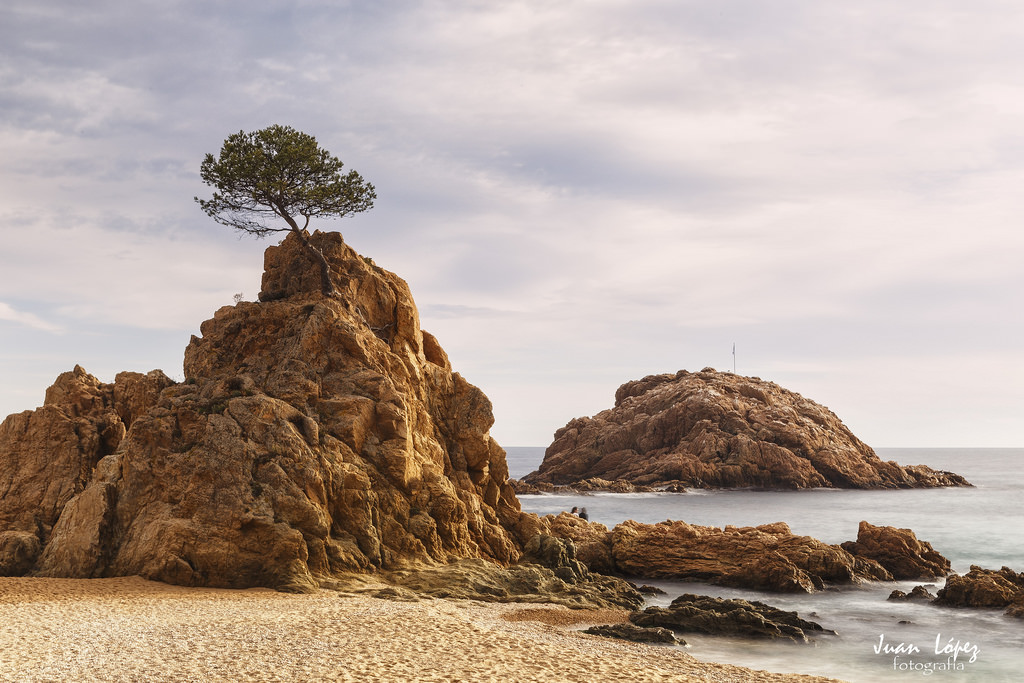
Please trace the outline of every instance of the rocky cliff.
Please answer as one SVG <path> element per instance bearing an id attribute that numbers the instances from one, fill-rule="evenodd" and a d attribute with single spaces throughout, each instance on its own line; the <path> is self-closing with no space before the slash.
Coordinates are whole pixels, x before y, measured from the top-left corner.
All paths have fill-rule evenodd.
<path id="1" fill-rule="evenodd" d="M 60 376 L 40 409 L 10 416 L 0 427 L 0 574 L 82 577 L 137 575 L 176 584 L 234 587 L 259 585 L 306 591 L 339 575 L 478 557 L 500 564 L 513 563 L 541 526 L 535 517 L 523 515 L 509 483 L 503 449 L 487 434 L 493 420 L 489 399 L 454 371 L 437 341 L 422 329 L 407 283 L 353 252 L 336 233 L 317 233 L 310 240 L 328 259 L 340 297 L 322 297 L 317 270 L 293 235 L 267 250 L 260 302 L 224 307 L 204 323 L 185 351 L 183 383 L 175 384 L 160 372 L 119 374 L 113 384 L 101 383 L 80 368 Z"/>
<path id="2" fill-rule="evenodd" d="M 828 409 L 771 382 L 707 369 L 695 373 L 687 372 L 650 376 L 622 385 L 616 392 L 614 407 L 591 417 L 576 418 L 557 431 L 538 470 L 524 477 L 525 483 L 566 485 L 588 479 L 621 480 L 635 485 L 791 489 L 818 487 L 853 488 L 899 488 L 970 485 L 961 476 L 921 466 L 904 466 L 882 460 Z"/>

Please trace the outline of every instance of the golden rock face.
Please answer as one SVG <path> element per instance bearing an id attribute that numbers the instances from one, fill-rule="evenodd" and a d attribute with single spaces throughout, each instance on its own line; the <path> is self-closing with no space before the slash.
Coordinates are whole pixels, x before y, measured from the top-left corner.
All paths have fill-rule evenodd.
<path id="1" fill-rule="evenodd" d="M 136 575 L 176 584 L 234 587 L 267 586 L 295 590 L 310 590 L 342 573 L 374 571 L 418 563 L 440 563 L 459 558 L 482 558 L 504 564 L 518 560 L 524 540 L 538 525 L 524 519 L 508 480 L 504 452 L 488 434 L 494 419 L 486 396 L 453 371 L 437 340 L 420 330 L 417 309 L 405 282 L 352 251 L 337 233 L 314 233 L 309 240 L 329 259 L 338 297 L 321 296 L 318 272 L 294 235 L 266 251 L 262 300 L 220 308 L 186 347 L 185 382 L 177 385 L 161 373 L 121 373 L 112 385 L 103 384 L 80 368 L 60 376 L 41 409 L 12 416 L 0 426 L 0 476 L 6 493 L 0 503 L 0 573 L 77 577 Z"/>

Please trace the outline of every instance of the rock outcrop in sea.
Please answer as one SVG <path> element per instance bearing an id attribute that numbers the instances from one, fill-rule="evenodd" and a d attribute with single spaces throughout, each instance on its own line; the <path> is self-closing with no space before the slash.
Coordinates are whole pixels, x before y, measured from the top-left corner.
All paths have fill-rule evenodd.
<path id="1" fill-rule="evenodd" d="M 896 572 L 902 578 L 939 578 L 948 572 L 949 562 L 909 530 L 861 523 L 857 544 L 831 545 L 811 537 L 794 534 L 787 524 L 780 522 L 752 527 L 715 527 L 692 525 L 677 520 L 645 525 L 630 519 L 610 529 L 599 523 L 587 521 L 564 512 L 542 518 L 550 534 L 573 541 L 578 560 L 594 571 L 637 578 L 694 581 L 770 592 L 811 593 L 830 586 L 845 585 L 866 581 L 892 581 Z"/>
<path id="2" fill-rule="evenodd" d="M 321 296 L 318 272 L 294 236 L 267 250 L 260 300 L 220 308 L 185 349 L 184 383 L 174 383 L 161 372 L 119 374 L 111 385 L 100 382 L 80 367 L 61 375 L 47 393 L 44 407 L 7 417 L 0 429 L 0 573 L 77 578 L 136 575 L 173 584 L 230 587 L 268 586 L 289 590 L 310 590 L 348 572 L 376 572 L 476 557 L 498 567 L 519 561 L 526 543 L 543 529 L 535 516 L 523 514 L 508 479 L 504 452 L 488 434 L 494 419 L 487 396 L 454 371 L 437 340 L 419 327 L 418 314 L 406 282 L 350 250 L 337 233 L 315 233 L 310 238 L 328 259 L 340 298 Z"/>
<path id="3" fill-rule="evenodd" d="M 615 406 L 592 417 L 576 418 L 557 431 L 539 468 L 522 479 L 527 485 L 571 485 L 584 480 L 624 481 L 634 485 L 663 487 L 800 489 L 818 487 L 863 489 L 968 486 L 966 479 L 954 473 L 883 461 L 828 409 L 774 383 L 706 368 L 700 372 L 654 375 L 622 385 L 615 394 Z"/>

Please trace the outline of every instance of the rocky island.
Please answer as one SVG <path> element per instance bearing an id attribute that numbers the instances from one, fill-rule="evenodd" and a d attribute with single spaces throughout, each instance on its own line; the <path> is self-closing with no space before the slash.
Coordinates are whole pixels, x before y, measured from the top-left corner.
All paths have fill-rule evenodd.
<path id="1" fill-rule="evenodd" d="M 883 461 L 828 409 L 772 382 L 706 368 L 702 371 L 655 375 L 624 384 L 616 391 L 614 407 L 591 417 L 575 418 L 556 432 L 539 468 L 523 478 L 521 492 L 531 487 L 581 484 L 592 491 L 594 482 L 608 482 L 608 490 L 627 490 L 631 487 L 801 489 L 819 487 L 863 489 L 970 486 L 962 476 L 922 465 L 908 466 Z"/>

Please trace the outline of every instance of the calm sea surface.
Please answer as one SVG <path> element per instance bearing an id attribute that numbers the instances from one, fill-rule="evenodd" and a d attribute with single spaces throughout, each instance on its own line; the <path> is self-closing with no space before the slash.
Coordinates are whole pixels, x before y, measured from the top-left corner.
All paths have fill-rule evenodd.
<path id="1" fill-rule="evenodd" d="M 786 492 L 692 490 L 684 494 L 600 494 L 585 496 L 520 496 L 524 510 L 542 515 L 586 506 L 590 519 L 611 527 L 627 519 L 651 523 L 672 519 L 707 526 L 752 525 L 784 521 L 796 532 L 834 543 L 856 539 L 859 522 L 908 528 L 952 561 L 954 571 L 964 574 L 972 563 L 994 569 L 1006 566 L 1024 572 L 1024 449 L 876 449 L 880 457 L 906 465 L 922 464 L 963 474 L 975 488 L 883 491 L 815 490 Z M 700 659 L 723 661 L 773 671 L 824 675 L 856 682 L 916 680 L 923 676 L 932 681 L 1024 681 L 1024 620 L 1003 617 L 1002 610 L 961 610 L 885 601 L 894 587 L 907 591 L 919 582 L 878 583 L 831 590 L 811 595 L 781 595 L 689 583 L 657 582 L 668 593 L 650 604 L 666 604 L 683 592 L 760 600 L 815 620 L 839 635 L 818 638 L 813 645 L 791 645 L 734 638 L 686 636 L 689 653 Z M 518 478 L 538 468 L 544 448 L 507 448 L 510 475 Z M 978 647 L 974 662 L 962 652 L 953 663 L 943 651 L 951 641 Z M 918 652 L 898 655 L 874 652 L 882 637 L 888 645 L 913 644 Z M 929 588 L 934 594 L 941 582 Z"/>

